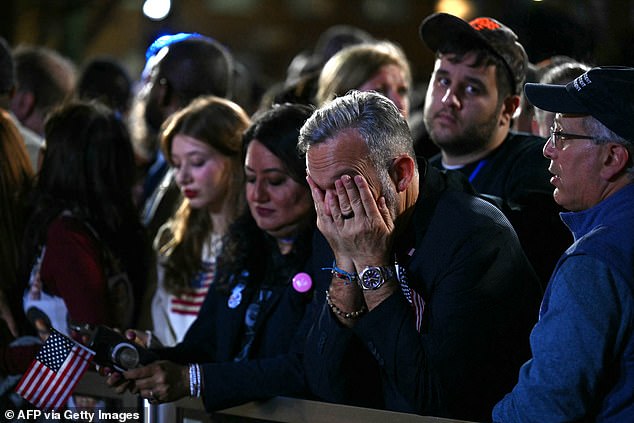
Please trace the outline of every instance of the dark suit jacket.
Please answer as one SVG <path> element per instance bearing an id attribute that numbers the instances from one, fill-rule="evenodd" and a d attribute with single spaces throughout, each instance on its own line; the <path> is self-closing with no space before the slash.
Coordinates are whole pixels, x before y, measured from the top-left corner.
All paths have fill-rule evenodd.
<path id="1" fill-rule="evenodd" d="M 529 357 L 529 332 L 536 321 L 541 293 L 538 280 L 520 247 L 516 234 L 505 217 L 496 207 L 476 196 L 464 177 L 455 172 L 442 173 L 430 167 L 427 171 L 421 170 L 421 191 L 407 235 L 397 242 L 397 249 L 405 251 L 415 250 L 410 260 L 399 262 L 406 267 L 410 286 L 426 301 L 420 334 L 415 327 L 415 315 L 400 289 L 373 310 L 360 318 L 352 330 L 339 324 L 325 302 L 324 288 L 330 284 L 330 273 L 315 271 L 316 303 L 322 305 L 308 336 L 304 359 L 307 380 L 313 393 L 323 400 L 437 416 L 473 420 L 488 420 L 494 404 L 515 385 L 520 365 Z M 313 247 L 315 268 L 331 266 L 332 254 L 326 245 Z"/>

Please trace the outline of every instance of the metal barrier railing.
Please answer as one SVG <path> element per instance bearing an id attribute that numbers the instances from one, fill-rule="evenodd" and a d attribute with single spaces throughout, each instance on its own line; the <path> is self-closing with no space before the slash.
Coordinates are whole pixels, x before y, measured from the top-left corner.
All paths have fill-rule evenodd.
<path id="1" fill-rule="evenodd" d="M 469 423 L 464 421 L 425 416 L 374 409 L 364 408 L 307 400 L 284 397 L 278 397 L 264 401 L 257 401 L 226 409 L 212 414 L 206 413 L 199 399 L 187 398 L 171 403 L 172 411 L 168 413 L 160 413 L 158 406 L 151 406 L 148 402 L 128 393 L 119 395 L 106 385 L 105 379 L 93 372 L 87 372 L 77 386 L 74 394 L 106 398 L 116 402 L 119 410 L 135 410 L 142 416 L 144 423 L 212 423 L 222 417 L 234 417 L 228 421 L 255 421 L 301 423 L 336 423 L 341 422 L 352 423 L 356 422 L 373 423 Z"/>

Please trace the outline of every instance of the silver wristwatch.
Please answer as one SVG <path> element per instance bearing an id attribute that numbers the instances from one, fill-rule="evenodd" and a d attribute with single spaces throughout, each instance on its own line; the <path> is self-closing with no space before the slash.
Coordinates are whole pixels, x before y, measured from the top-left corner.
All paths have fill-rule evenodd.
<path id="1" fill-rule="evenodd" d="M 366 266 L 360 273 L 358 283 L 363 290 L 375 290 L 381 287 L 385 283 L 390 280 L 395 279 L 396 275 L 395 266 Z"/>

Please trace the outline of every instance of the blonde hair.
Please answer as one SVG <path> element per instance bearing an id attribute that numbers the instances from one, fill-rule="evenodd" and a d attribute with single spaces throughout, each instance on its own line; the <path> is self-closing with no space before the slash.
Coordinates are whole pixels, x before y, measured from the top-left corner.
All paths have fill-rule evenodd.
<path id="1" fill-rule="evenodd" d="M 316 99 L 319 106 L 323 105 L 336 97 L 344 95 L 351 90 L 357 89 L 376 74 L 385 65 L 395 65 L 402 69 L 407 83 L 411 86 L 411 72 L 409 63 L 402 49 L 397 45 L 388 41 L 358 44 L 342 49 L 327 61 L 320 74 Z"/>

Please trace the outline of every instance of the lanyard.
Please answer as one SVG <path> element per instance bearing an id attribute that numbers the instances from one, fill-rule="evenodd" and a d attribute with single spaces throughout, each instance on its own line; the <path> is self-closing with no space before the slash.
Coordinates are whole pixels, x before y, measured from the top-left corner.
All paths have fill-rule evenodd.
<path id="1" fill-rule="evenodd" d="M 487 161 L 488 160 L 484 159 L 480 161 L 474 170 L 473 170 L 468 179 L 470 183 L 473 181 Z"/>

